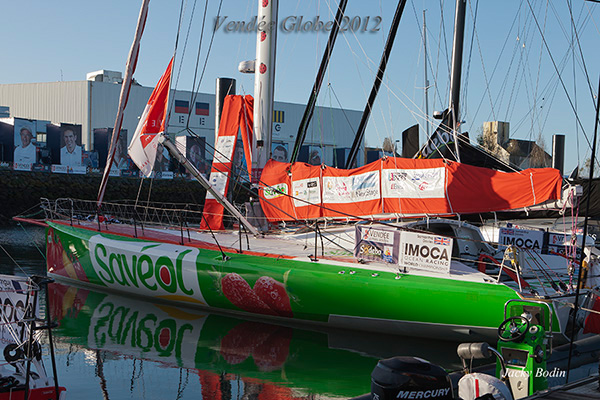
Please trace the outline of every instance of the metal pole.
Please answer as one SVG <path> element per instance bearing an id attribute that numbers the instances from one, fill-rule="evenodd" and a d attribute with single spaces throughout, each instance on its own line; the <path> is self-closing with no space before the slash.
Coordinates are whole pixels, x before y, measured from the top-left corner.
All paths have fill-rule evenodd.
<path id="1" fill-rule="evenodd" d="M 299 126 L 295 144 L 291 154 L 290 161 L 292 164 L 296 161 L 301 147 L 304 142 L 306 134 L 306 130 L 314 112 L 314 108 L 320 89 L 333 49 L 344 13 L 346 8 L 347 0 L 340 0 L 332 29 L 330 33 L 325 51 L 317 75 L 315 82 L 312 89 L 301 121 Z"/>
<path id="2" fill-rule="evenodd" d="M 456 153 L 456 160 L 460 162 L 458 139 L 458 132 L 460 121 L 460 109 L 459 105 L 460 99 L 460 93 L 462 66 L 463 45 L 464 37 L 464 31 L 466 4 L 466 0 L 456 0 L 455 29 L 454 33 L 452 59 L 451 82 L 450 87 L 451 93 L 449 111 L 452 116 L 452 124 L 451 128 L 453 133 Z"/>
<path id="3" fill-rule="evenodd" d="M 424 104 L 426 119 L 426 130 L 427 138 L 429 138 L 429 124 L 428 120 L 429 116 L 428 101 L 428 91 L 429 85 L 427 72 L 428 68 L 427 46 L 426 41 L 427 34 L 426 27 L 426 10 L 423 10 L 423 33 L 424 55 Z"/>
<path id="4" fill-rule="evenodd" d="M 567 370 L 566 383 L 569 383 L 569 376 L 571 365 L 571 360 L 574 341 L 576 316 L 577 314 L 579 304 L 580 286 L 582 285 L 583 263 L 585 255 L 584 248 L 585 250 L 586 239 L 588 231 L 588 221 L 592 184 L 596 153 L 597 135 L 600 112 L 600 97 L 596 103 L 596 108 L 594 132 L 590 164 L 588 184 L 585 217 L 582 242 L 582 248 L 580 258 L 574 308 L 569 350 Z M 600 78 L 599 80 L 598 89 L 600 94 Z"/>

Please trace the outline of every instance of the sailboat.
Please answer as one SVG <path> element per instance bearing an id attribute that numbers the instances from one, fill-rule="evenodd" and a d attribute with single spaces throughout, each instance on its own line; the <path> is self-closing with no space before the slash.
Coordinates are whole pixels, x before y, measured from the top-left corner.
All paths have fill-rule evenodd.
<path id="1" fill-rule="evenodd" d="M 495 259 L 496 250 L 483 244 L 476 227 L 450 220 L 431 229 L 427 218 L 425 225 L 410 227 L 397 223 L 400 218 L 442 216 L 522 208 L 560 199 L 562 180 L 557 169 L 530 169 L 512 174 L 443 159 L 405 159 L 389 157 L 352 170 L 268 160 L 270 117 L 272 113 L 272 80 L 274 72 L 274 30 L 258 33 L 255 97 L 228 96 L 215 145 L 215 155 L 210 178 L 205 180 L 164 133 L 167 103 L 156 101 L 168 78 L 161 79 L 146 115 L 143 119 L 132 148 L 149 158 L 160 142 L 208 191 L 203 215 L 187 210 L 162 210 L 131 207 L 121 216 L 111 204 L 104 203 L 92 221 L 84 218 L 94 207 L 93 201 L 46 204 L 48 274 L 66 282 L 182 306 L 207 308 L 238 315 L 258 317 L 266 320 L 404 335 L 452 338 L 495 336 L 506 302 L 520 301 L 526 307 L 542 304 L 557 341 L 567 340 L 567 327 L 581 322 L 570 307 L 574 288 L 559 284 L 562 278 L 540 266 L 521 266 L 517 246 L 511 246 L 489 271 L 483 259 Z M 247 203 L 245 216 L 225 198 L 238 129 L 242 132 L 249 176 L 259 172 L 257 199 Z M 277 1 L 259 1 L 259 20 L 276 21 Z M 138 216 L 149 213 L 169 220 L 170 226 L 143 223 Z M 234 218 L 233 228 L 225 229 L 224 209 Z M 456 132 L 456 123 L 445 121 Z M 596 298 L 591 290 L 588 302 Z"/>

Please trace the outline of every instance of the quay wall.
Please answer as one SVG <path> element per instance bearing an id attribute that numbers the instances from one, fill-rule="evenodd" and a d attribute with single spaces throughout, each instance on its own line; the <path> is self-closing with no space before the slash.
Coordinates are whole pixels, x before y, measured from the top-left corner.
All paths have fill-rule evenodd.
<path id="1" fill-rule="evenodd" d="M 7 225 L 14 224 L 12 217 L 18 215 L 32 215 L 40 211 L 40 198 L 46 198 L 52 200 L 59 198 L 73 198 L 87 200 L 96 200 L 102 176 L 98 174 L 91 175 L 61 174 L 54 174 L 39 172 L 0 170 L 0 225 Z M 105 201 L 135 200 L 139 194 L 139 201 L 147 201 L 150 192 L 150 202 L 183 203 L 202 204 L 205 197 L 205 191 L 198 182 L 179 178 L 169 179 L 144 179 L 140 188 L 140 178 L 110 177 L 105 196 Z"/>

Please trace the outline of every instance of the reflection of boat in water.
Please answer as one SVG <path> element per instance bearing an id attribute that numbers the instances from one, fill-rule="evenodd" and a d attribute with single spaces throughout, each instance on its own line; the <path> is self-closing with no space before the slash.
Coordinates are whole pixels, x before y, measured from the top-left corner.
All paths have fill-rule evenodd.
<path id="1" fill-rule="evenodd" d="M 394 336 L 363 334 L 350 335 L 339 331 L 310 331 L 293 327 L 246 320 L 194 310 L 182 309 L 64 285 L 56 284 L 51 289 L 51 308 L 53 317 L 60 323 L 56 333 L 59 341 L 109 353 L 122 358 L 148 360 L 167 367 L 188 369 L 199 375 L 203 391 L 216 391 L 229 380 L 240 379 L 253 390 L 273 391 L 278 394 L 274 398 L 295 398 L 289 392 L 333 395 L 348 398 L 369 391 L 369 376 L 378 359 L 400 354 L 419 355 L 452 369 L 461 366 L 454 355 L 455 343 L 435 342 Z M 209 395 L 204 398 L 217 398 Z"/>

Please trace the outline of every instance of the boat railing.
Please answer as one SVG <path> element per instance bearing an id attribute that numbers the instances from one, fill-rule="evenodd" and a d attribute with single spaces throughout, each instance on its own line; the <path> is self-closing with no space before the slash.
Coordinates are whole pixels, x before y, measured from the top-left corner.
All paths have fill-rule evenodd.
<path id="1" fill-rule="evenodd" d="M 137 203 L 132 201 L 104 202 L 99 210 L 96 201 L 67 198 L 60 198 L 53 200 L 42 198 L 40 205 L 47 219 L 69 221 L 71 225 L 86 222 L 93 222 L 106 224 L 115 223 L 123 223 L 140 225 L 167 226 L 181 226 L 192 227 L 199 226 L 203 217 L 201 205 L 185 203 L 165 203 L 149 202 Z"/>

